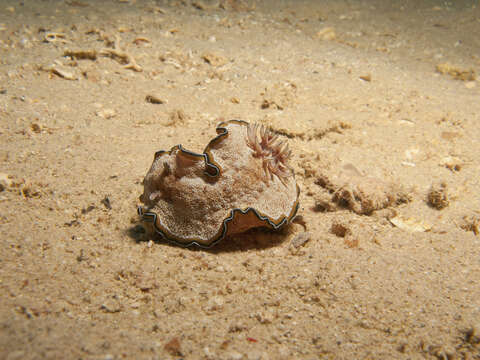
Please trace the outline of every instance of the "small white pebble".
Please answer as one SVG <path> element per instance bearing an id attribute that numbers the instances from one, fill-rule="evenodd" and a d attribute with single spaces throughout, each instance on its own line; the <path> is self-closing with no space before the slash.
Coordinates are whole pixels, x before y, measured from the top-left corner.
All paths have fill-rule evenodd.
<path id="1" fill-rule="evenodd" d="M 227 354 L 227 358 L 233 360 L 241 360 L 243 357 L 244 356 L 240 353 L 236 351 L 232 350 Z"/>
<path id="2" fill-rule="evenodd" d="M 98 111 L 97 110 L 96 115 L 101 117 L 105 119 L 109 119 L 114 117 L 116 115 L 116 111 L 112 109 L 102 109 Z"/>
<path id="3" fill-rule="evenodd" d="M 475 87 L 476 87 L 476 85 L 475 81 L 468 81 L 470 82 L 466 82 L 465 85 L 466 88 L 471 89 Z"/>

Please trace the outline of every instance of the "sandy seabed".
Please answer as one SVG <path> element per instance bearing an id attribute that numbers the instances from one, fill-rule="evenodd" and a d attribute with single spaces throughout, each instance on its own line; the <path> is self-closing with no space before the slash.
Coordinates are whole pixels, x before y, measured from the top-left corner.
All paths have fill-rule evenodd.
<path id="1" fill-rule="evenodd" d="M 476 76 L 480 68 L 480 9 L 477 1 L 237 1 L 233 0 L 163 1 L 17 1 L 5 0 L 0 7 L 0 359 L 480 359 L 480 129 L 480 85 Z M 170 245 L 148 232 L 135 215 L 143 180 L 156 151 L 180 144 L 197 152 L 215 135 L 215 124 L 229 118 L 261 123 L 287 138 L 294 155 L 290 162 L 302 191 L 299 218 L 281 233 L 256 230 L 225 240 L 210 250 L 186 249 Z"/>

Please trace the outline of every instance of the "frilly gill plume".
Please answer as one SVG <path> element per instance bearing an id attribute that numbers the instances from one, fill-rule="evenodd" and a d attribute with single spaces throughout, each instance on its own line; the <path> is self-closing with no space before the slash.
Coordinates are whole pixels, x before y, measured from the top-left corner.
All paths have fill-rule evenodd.
<path id="1" fill-rule="evenodd" d="M 291 151 L 289 148 L 287 143 L 279 140 L 279 136 L 277 134 L 273 134 L 269 129 L 262 125 L 254 124 L 249 124 L 247 130 L 247 145 L 254 151 L 253 156 L 262 159 L 263 163 L 263 168 L 268 182 L 269 180 L 273 180 L 273 176 L 277 176 L 284 184 L 287 178 L 293 175 L 293 170 L 287 163 L 291 155 Z"/>

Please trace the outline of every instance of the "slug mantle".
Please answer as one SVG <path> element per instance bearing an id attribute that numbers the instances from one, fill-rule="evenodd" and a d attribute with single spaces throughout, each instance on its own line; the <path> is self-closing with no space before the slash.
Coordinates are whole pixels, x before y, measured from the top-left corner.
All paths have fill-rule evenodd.
<path id="1" fill-rule="evenodd" d="M 299 204 L 299 188 L 296 183 L 293 171 L 287 163 L 291 153 L 286 144 L 264 127 L 259 127 L 240 120 L 232 120 L 218 124 L 216 131 L 218 135 L 210 141 L 201 155 L 184 149 L 181 145 L 174 146 L 170 151 L 159 151 L 155 154 L 153 163 L 144 180 L 144 192 L 139 199 L 146 205 L 137 209 L 144 221 L 153 222 L 155 231 L 167 240 L 182 246 L 196 245 L 202 247 L 211 247 L 227 236 L 243 232 L 254 227 L 265 227 L 276 230 L 289 222 L 295 217 Z"/>

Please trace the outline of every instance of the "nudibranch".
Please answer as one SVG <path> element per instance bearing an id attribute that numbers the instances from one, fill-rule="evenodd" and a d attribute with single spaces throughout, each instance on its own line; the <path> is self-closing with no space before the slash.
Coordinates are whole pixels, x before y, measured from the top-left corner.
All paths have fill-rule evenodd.
<path id="1" fill-rule="evenodd" d="M 237 234 L 256 227 L 265 227 L 276 230 L 288 223 L 295 217 L 299 206 L 299 188 L 296 183 L 293 170 L 288 164 L 291 153 L 286 143 L 265 127 L 251 124 L 240 120 L 230 120 L 219 124 L 216 130 L 218 135 L 210 141 L 201 155 L 184 149 L 181 145 L 174 146 L 170 151 L 159 151 L 155 153 L 154 160 L 144 180 L 144 192 L 139 198 L 145 205 L 137 209 L 144 221 L 152 222 L 155 231 L 168 241 L 184 246 L 196 245 L 202 247 L 210 247 L 230 235 Z"/>

